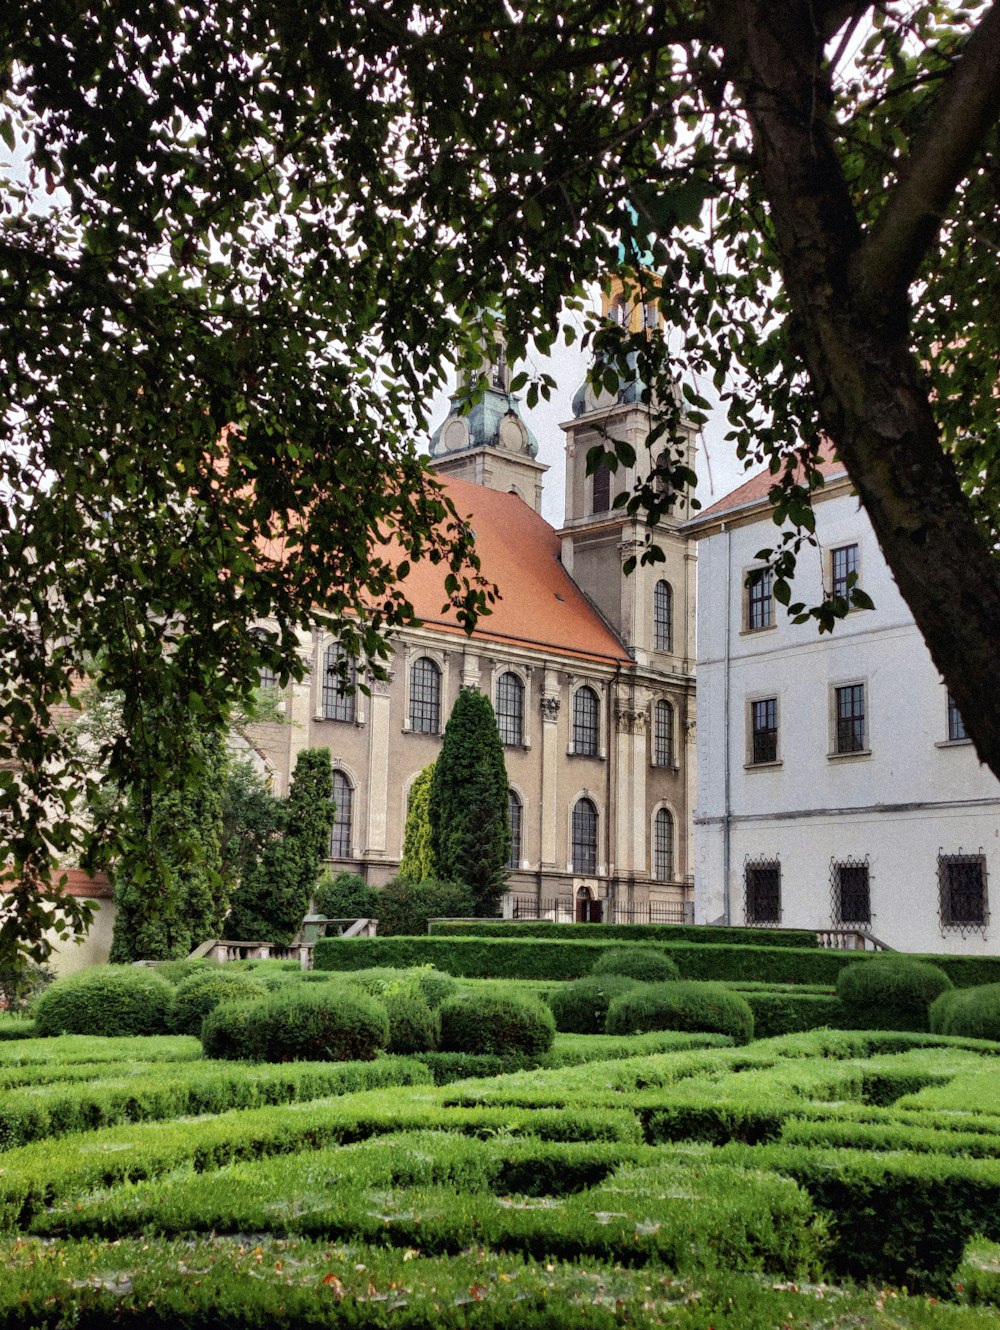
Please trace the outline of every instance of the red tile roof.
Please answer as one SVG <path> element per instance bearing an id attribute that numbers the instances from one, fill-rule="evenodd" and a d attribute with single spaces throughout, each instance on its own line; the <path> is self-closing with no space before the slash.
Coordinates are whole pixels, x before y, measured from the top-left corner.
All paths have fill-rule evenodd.
<path id="1" fill-rule="evenodd" d="M 767 501 L 771 488 L 779 478 L 768 470 L 763 470 L 708 508 L 698 513 L 694 521 L 698 526 L 707 519 L 715 518 L 734 511 Z M 832 445 L 825 444 L 817 468 L 827 480 L 846 476 L 846 470 L 833 451 Z"/>
<path id="2" fill-rule="evenodd" d="M 627 649 L 564 569 L 560 560 L 561 542 L 556 530 L 519 497 L 454 478 L 438 477 L 461 516 L 467 518 L 472 526 L 483 575 L 498 586 L 500 596 L 489 616 L 481 620 L 472 638 L 553 651 L 593 661 L 629 661 Z M 453 610 L 441 611 L 446 601 L 441 566 L 417 560 L 406 579 L 406 590 L 421 621 L 451 633 L 464 633 Z"/>

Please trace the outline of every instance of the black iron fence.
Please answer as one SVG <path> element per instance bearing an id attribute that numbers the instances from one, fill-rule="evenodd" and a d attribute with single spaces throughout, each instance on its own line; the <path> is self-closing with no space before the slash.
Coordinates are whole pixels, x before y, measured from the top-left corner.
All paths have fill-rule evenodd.
<path id="1" fill-rule="evenodd" d="M 525 920 L 549 920 L 556 923 L 581 922 L 619 924 L 684 924 L 685 910 L 682 902 L 656 902 L 628 905 L 605 899 L 595 900 L 576 899 L 570 895 L 538 898 L 532 895 L 514 895 L 510 900 L 510 918 Z"/>

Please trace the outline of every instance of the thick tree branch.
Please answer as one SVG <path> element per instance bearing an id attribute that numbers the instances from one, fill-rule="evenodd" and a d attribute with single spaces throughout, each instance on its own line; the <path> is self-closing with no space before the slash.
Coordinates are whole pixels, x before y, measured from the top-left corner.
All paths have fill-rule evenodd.
<path id="1" fill-rule="evenodd" d="M 988 129 L 1000 118 L 1000 3 L 994 3 L 966 44 L 926 122 L 926 128 L 903 163 L 900 176 L 871 235 L 857 257 L 853 275 L 857 298 L 878 310 L 902 300 L 938 230 L 956 188 L 967 173 Z"/>

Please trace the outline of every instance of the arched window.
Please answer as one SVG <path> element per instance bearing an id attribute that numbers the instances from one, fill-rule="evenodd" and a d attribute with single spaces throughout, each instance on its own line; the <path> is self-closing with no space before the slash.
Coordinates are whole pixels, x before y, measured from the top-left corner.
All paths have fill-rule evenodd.
<path id="1" fill-rule="evenodd" d="M 572 817 L 572 865 L 574 873 L 592 875 L 597 871 L 597 811 L 593 802 L 587 797 L 582 797 L 574 806 Z"/>
<path id="2" fill-rule="evenodd" d="M 508 808 L 511 837 L 511 850 L 507 865 L 508 868 L 515 869 L 520 867 L 522 855 L 522 819 L 523 807 L 521 799 L 515 791 L 509 789 L 508 798 Z"/>
<path id="3" fill-rule="evenodd" d="M 351 841 L 353 790 L 351 785 L 344 773 L 335 768 L 332 775 L 332 795 L 335 805 L 335 819 L 331 829 L 330 846 L 330 858 L 351 858 Z"/>
<path id="4" fill-rule="evenodd" d="M 588 686 L 581 686 L 574 695 L 573 710 L 573 753 L 597 757 L 599 749 L 599 703 L 597 693 Z"/>
<path id="5" fill-rule="evenodd" d="M 672 589 L 669 583 L 661 579 L 656 584 L 654 591 L 654 650 L 672 652 Z"/>
<path id="6" fill-rule="evenodd" d="M 654 878 L 658 881 L 672 881 L 674 868 L 673 843 L 674 824 L 672 814 L 665 808 L 661 808 L 656 813 L 654 827 Z"/>
<path id="7" fill-rule="evenodd" d="M 673 765 L 674 733 L 674 714 L 672 705 L 663 699 L 656 703 L 654 722 L 654 761 L 656 766 L 669 767 Z"/>
<path id="8" fill-rule="evenodd" d="M 524 685 L 519 676 L 512 672 L 508 671 L 500 675 L 497 683 L 496 706 L 496 715 L 501 741 L 503 745 L 518 746 L 523 742 L 524 696 Z"/>
<path id="9" fill-rule="evenodd" d="M 336 643 L 328 646 L 324 653 L 322 685 L 322 714 L 325 719 L 353 722 L 355 718 L 355 693 L 348 690 L 348 685 L 352 690 L 356 683 L 356 662 L 347 653 L 342 644 Z M 346 668 L 347 682 L 343 679 L 342 668 Z M 346 661 L 346 667 L 341 665 Z"/>
<path id="10" fill-rule="evenodd" d="M 441 673 L 435 662 L 427 657 L 420 657 L 412 663 L 410 677 L 410 698 L 409 711 L 410 727 L 414 732 L 435 734 L 440 732 L 441 706 Z"/>
<path id="11" fill-rule="evenodd" d="M 259 670 L 259 687 L 263 690 L 273 690 L 277 688 L 278 684 L 278 677 L 275 671 L 268 666 L 261 666 Z"/>
<path id="12" fill-rule="evenodd" d="M 592 514 L 598 514 L 608 512 L 611 506 L 610 496 L 611 472 L 606 464 L 602 463 L 594 473 L 592 479 L 593 483 L 592 496 Z"/>

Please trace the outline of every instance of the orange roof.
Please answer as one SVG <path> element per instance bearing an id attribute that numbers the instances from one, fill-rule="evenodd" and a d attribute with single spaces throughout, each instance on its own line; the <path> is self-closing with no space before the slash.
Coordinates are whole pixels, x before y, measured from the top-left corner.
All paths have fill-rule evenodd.
<path id="1" fill-rule="evenodd" d="M 780 471 L 776 476 L 768 469 L 757 474 L 710 507 L 699 512 L 693 523 L 699 525 L 709 519 L 716 518 L 731 512 L 765 502 L 769 499 L 770 490 L 778 482 Z M 826 480 L 847 476 L 846 469 L 836 456 L 832 445 L 824 441 L 817 467 Z"/>
<path id="2" fill-rule="evenodd" d="M 561 542 L 556 530 L 519 497 L 454 478 L 437 477 L 461 515 L 473 528 L 483 576 L 498 587 L 499 597 L 490 615 L 480 620 L 472 639 L 540 648 L 594 661 L 629 662 L 627 649 L 563 567 L 560 560 Z M 412 564 L 404 586 L 421 622 L 458 634 L 465 634 L 453 610 L 441 611 L 446 601 L 442 567 L 421 559 Z"/>

